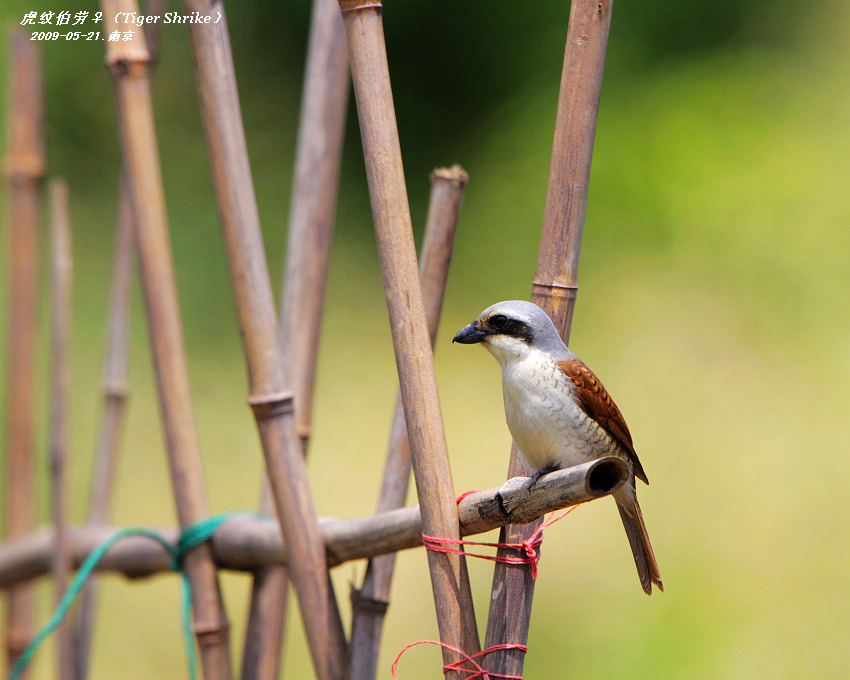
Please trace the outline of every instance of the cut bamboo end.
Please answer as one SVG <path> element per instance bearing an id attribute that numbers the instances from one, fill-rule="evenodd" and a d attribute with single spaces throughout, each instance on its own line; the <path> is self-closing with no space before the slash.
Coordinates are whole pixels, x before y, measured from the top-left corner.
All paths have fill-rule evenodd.
<path id="1" fill-rule="evenodd" d="M 469 175 L 458 163 L 448 168 L 437 168 L 432 171 L 431 176 L 432 182 L 438 180 L 445 180 L 462 189 L 468 183 Z"/>
<path id="2" fill-rule="evenodd" d="M 544 475 L 531 487 L 525 477 L 512 478 L 502 485 L 495 494 L 490 491 L 472 493 L 462 500 L 457 507 L 463 533 L 477 533 L 497 517 L 501 525 L 508 524 L 527 524 L 554 510 L 605 496 L 615 492 L 629 477 L 629 467 L 623 460 L 613 457 L 607 457 Z M 492 507 L 487 504 L 493 501 L 498 504 Z M 491 510 L 496 516 L 490 515 Z"/>

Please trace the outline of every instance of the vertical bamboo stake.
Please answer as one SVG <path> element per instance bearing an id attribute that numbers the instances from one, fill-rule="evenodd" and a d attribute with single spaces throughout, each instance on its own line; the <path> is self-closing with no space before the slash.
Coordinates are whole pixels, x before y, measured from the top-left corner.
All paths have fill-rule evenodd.
<path id="1" fill-rule="evenodd" d="M 72 567 L 67 535 L 67 475 L 68 443 L 67 409 L 70 372 L 68 357 L 68 348 L 70 332 L 72 271 L 71 235 L 69 222 L 67 184 L 58 178 L 50 183 L 51 241 L 50 255 L 51 293 L 51 363 L 50 450 L 49 454 L 51 477 L 53 522 L 55 531 L 53 572 L 57 603 L 61 600 L 67 588 Z M 73 680 L 75 670 L 72 619 L 65 619 L 57 629 L 57 677 L 61 680 Z"/>
<path id="2" fill-rule="evenodd" d="M 33 528 L 34 382 L 38 303 L 38 228 L 40 217 L 40 190 L 46 167 L 44 136 L 41 57 L 37 44 L 28 40 L 22 31 L 15 29 L 10 34 L 10 96 L 8 158 L 10 189 L 9 270 L 9 312 L 7 370 L 7 411 L 6 442 L 4 535 L 8 539 L 23 535 Z M 32 621 L 32 591 L 30 583 L 9 589 L 6 612 L 6 636 L 7 664 L 11 670 L 30 641 Z"/>
<path id="3" fill-rule="evenodd" d="M 347 670 L 347 645 L 338 611 L 330 594 L 325 552 L 318 526 L 293 413 L 293 396 L 286 384 L 274 301 L 265 256 L 247 153 L 223 5 L 217 0 L 184 0 L 185 9 L 222 18 L 215 24 L 189 24 L 203 119 L 218 204 L 219 213 L 248 368 L 251 394 L 249 401 L 255 415 L 267 463 L 267 469 L 283 535 L 292 555 L 290 567 L 317 676 L 322 680 L 345 678 Z"/>
<path id="4" fill-rule="evenodd" d="M 88 523 L 95 526 L 107 524 L 111 503 L 117 455 L 128 395 L 127 380 L 127 363 L 129 336 L 129 306 L 134 254 L 132 210 L 123 176 L 119 188 L 118 215 L 108 317 L 107 342 L 103 389 L 103 413 L 94 469 L 89 505 Z M 86 583 L 82 594 L 78 627 L 76 633 L 76 679 L 83 680 L 87 677 L 99 580 L 93 575 Z"/>
<path id="5" fill-rule="evenodd" d="M 450 539 L 460 538 L 454 494 L 419 278 L 397 128 L 393 105 L 382 23 L 380 1 L 340 0 L 346 31 L 375 226 L 402 394 L 410 439 L 412 463 L 421 510 L 424 533 Z M 438 625 L 442 641 L 471 654 L 480 650 L 466 563 L 463 556 L 427 551 Z M 459 659 L 455 653 L 444 649 L 444 658 L 448 663 Z M 447 677 L 460 678 L 460 672 L 451 671 Z"/>
<path id="6" fill-rule="evenodd" d="M 97 526 L 107 523 L 112 501 L 116 462 L 128 396 L 127 371 L 129 336 L 129 312 L 131 283 L 135 250 L 133 236 L 132 208 L 127 188 L 126 173 L 122 173 L 118 185 L 118 210 L 107 326 L 106 357 L 104 369 L 103 390 L 104 404 L 89 501 L 88 523 Z M 75 638 L 76 680 L 84 680 L 87 676 L 93 633 L 99 579 L 94 575 L 88 579 L 82 593 Z M 144 30 L 152 70 L 158 58 L 161 23 L 145 23 Z M 161 16 L 166 0 L 149 0 L 145 5 L 145 15 Z"/>
<path id="7" fill-rule="evenodd" d="M 451 168 L 436 169 L 431 176 L 432 186 L 420 261 L 421 284 L 430 340 L 433 347 L 436 337 L 463 193 L 468 176 L 458 165 Z M 396 555 L 391 553 L 369 560 L 363 583 L 359 590 L 352 589 L 351 680 L 368 680 L 376 677 L 381 635 L 391 587 Z M 377 511 L 378 514 L 403 507 L 407 494 L 410 475 L 410 446 L 400 393 L 397 397 Z"/>
<path id="8" fill-rule="evenodd" d="M 613 0 L 573 0 L 568 30 L 556 120 L 552 156 L 537 271 L 531 298 L 550 315 L 564 338 L 568 342 L 577 286 L 577 273 L 592 153 Z M 527 640 L 534 586 L 528 567 L 497 562 L 495 567 L 485 647 L 508 643 L 526 644 Z M 487 656 L 482 664 L 489 672 L 522 675 L 525 654 L 512 649 L 495 652 Z M 521 542 L 530 536 L 539 525 L 538 521 L 525 525 L 509 525 L 501 531 L 499 542 Z M 526 473 L 513 447 L 508 477 Z"/>
<path id="9" fill-rule="evenodd" d="M 344 31 L 336 0 L 314 0 L 301 107 L 290 213 L 280 319 L 280 329 L 284 375 L 292 386 L 297 431 L 306 456 L 311 428 L 313 389 L 337 198 L 349 87 L 349 73 Z M 247 623 L 241 680 L 275 680 L 280 674 L 283 631 L 285 627 L 289 579 L 287 567 L 274 566 L 258 570 L 255 575 Z M 266 481 L 261 508 L 264 514 L 274 513 L 274 504 Z"/>
<path id="10" fill-rule="evenodd" d="M 311 429 L 313 392 L 330 250 L 336 214 L 337 198 L 350 79 L 343 23 L 335 0 L 315 0 L 311 28 L 296 154 L 295 175 L 292 192 L 280 325 L 284 359 L 296 400 L 296 418 L 298 433 L 306 451 Z"/>
<path id="11" fill-rule="evenodd" d="M 532 294 L 535 301 L 549 313 L 564 338 L 568 342 L 577 289 L 577 272 L 587 199 L 591 162 L 611 16 L 613 0 L 573 0 L 571 11 L 560 91 L 541 242 L 540 256 Z"/>
<path id="12" fill-rule="evenodd" d="M 194 422 L 181 322 L 179 313 L 152 109 L 148 65 L 149 56 L 142 33 L 136 29 L 130 41 L 107 41 L 107 60 L 115 85 L 121 143 L 134 217 L 136 239 L 153 356 L 179 523 L 183 528 L 208 516 L 199 447 Z M 200 650 L 203 671 L 207 680 L 231 678 L 231 667 L 228 643 L 228 625 L 209 545 L 204 544 L 187 554 L 184 563 L 192 588 L 194 630 Z M 128 27 L 115 23 L 116 15 L 125 12 L 137 13 L 135 0 L 102 0 L 106 36 Z"/>
<path id="13" fill-rule="evenodd" d="M 122 180 L 119 192 L 117 224 L 108 318 L 106 359 L 104 367 L 103 392 L 104 409 L 90 501 L 89 524 L 102 525 L 106 523 L 111 499 L 118 442 L 122 425 L 127 396 L 127 370 L 129 335 L 129 307 L 132 278 L 134 249 L 132 208 L 127 193 L 126 183 Z"/>

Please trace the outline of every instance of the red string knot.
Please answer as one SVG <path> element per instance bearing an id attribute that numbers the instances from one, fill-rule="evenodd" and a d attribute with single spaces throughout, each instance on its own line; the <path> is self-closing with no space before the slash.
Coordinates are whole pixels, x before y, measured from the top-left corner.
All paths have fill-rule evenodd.
<path id="1" fill-rule="evenodd" d="M 461 657 L 456 661 L 443 665 L 443 674 L 453 671 L 468 673 L 464 680 L 472 680 L 478 678 L 489 680 L 493 678 L 500 678 L 504 680 L 523 680 L 522 676 L 498 673 L 486 671 L 478 662 L 480 658 L 496 651 L 514 649 L 526 654 L 527 650 L 526 645 L 512 643 L 495 645 L 471 655 L 451 645 L 439 641 L 427 640 L 420 640 L 407 645 L 400 651 L 391 667 L 392 679 L 397 680 L 397 667 L 402 656 L 408 649 L 421 644 L 429 644 L 436 645 L 453 652 Z M 468 663 L 474 668 L 466 668 L 460 667 Z"/>

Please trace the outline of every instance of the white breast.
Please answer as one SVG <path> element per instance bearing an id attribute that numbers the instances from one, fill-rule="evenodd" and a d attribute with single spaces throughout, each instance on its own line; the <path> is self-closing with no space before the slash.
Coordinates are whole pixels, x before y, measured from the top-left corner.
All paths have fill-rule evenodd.
<path id="1" fill-rule="evenodd" d="M 533 470 L 570 466 L 606 455 L 611 449 L 612 441 L 609 435 L 594 421 L 587 416 L 571 397 L 572 384 L 547 354 L 537 349 L 529 348 L 519 356 L 515 355 L 506 361 L 502 362 L 503 392 L 507 424 L 525 462 Z"/>

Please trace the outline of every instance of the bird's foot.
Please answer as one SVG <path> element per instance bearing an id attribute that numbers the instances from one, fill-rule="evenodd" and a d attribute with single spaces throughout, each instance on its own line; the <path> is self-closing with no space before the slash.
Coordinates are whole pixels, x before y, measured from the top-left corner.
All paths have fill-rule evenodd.
<path id="1" fill-rule="evenodd" d="M 534 487 L 539 480 L 542 476 L 558 469 L 557 467 L 547 467 L 535 471 L 529 478 L 530 482 L 528 486 L 529 490 Z"/>

